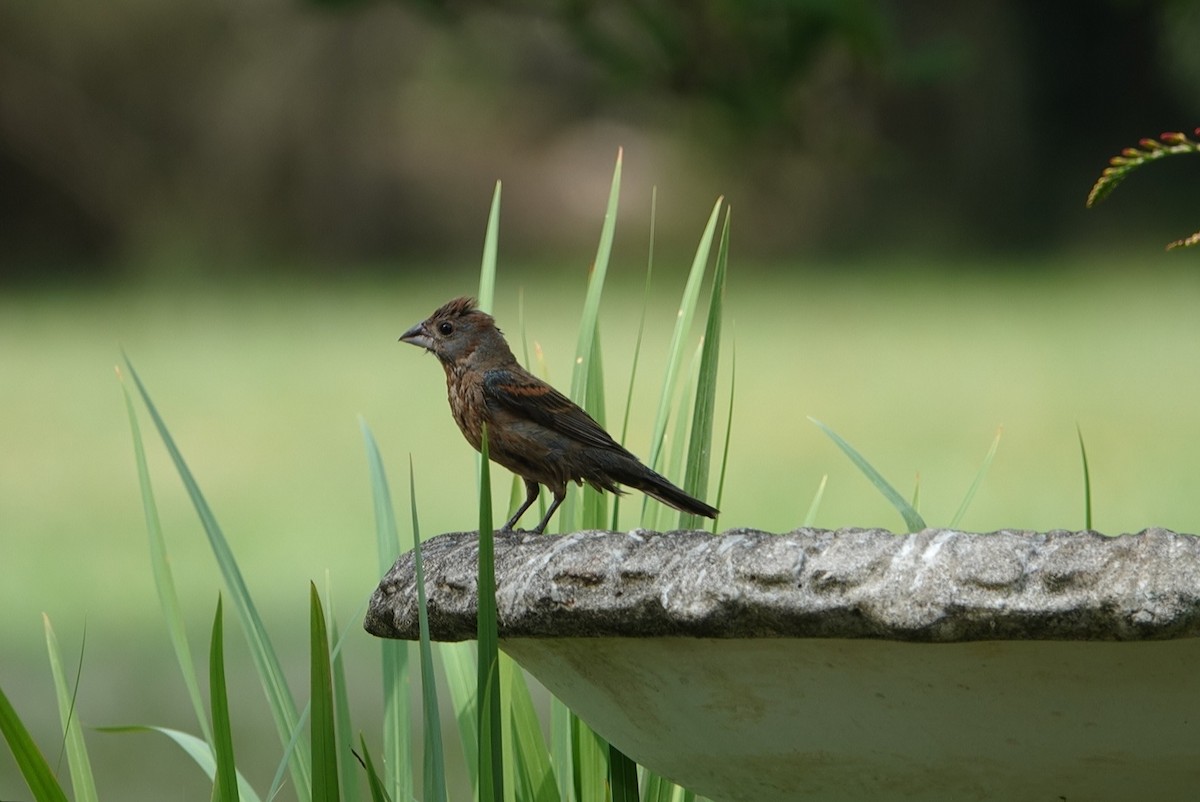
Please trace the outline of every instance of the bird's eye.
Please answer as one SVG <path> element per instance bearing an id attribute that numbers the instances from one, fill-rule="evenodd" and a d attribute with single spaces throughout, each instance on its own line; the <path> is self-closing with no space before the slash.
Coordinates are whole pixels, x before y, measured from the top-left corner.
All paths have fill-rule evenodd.
<path id="1" fill-rule="evenodd" d="M 450 335 L 454 329 L 453 325 L 449 322 L 441 322 L 438 327 L 439 332 L 443 335 Z"/>

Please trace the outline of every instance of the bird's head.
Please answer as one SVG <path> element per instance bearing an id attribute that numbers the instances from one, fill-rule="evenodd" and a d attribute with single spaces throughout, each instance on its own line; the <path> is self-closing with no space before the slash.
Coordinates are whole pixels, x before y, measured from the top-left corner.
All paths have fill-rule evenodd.
<path id="1" fill-rule="evenodd" d="M 460 297 L 447 302 L 424 321 L 412 327 L 400 337 L 400 341 L 422 347 L 436 355 L 441 362 L 447 365 L 465 362 L 481 345 L 492 347 L 495 342 L 507 352 L 507 346 L 495 326 L 493 318 L 477 308 L 475 299 L 468 297 Z"/>

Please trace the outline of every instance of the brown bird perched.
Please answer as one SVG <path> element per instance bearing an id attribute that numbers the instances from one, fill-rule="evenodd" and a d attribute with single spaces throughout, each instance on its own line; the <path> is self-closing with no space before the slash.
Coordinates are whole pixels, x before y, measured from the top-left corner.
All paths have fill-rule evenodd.
<path id="1" fill-rule="evenodd" d="M 720 511 L 694 498 L 646 466 L 613 439 L 588 413 L 548 384 L 529 373 L 517 361 L 493 318 L 477 308 L 473 298 L 461 297 L 447 302 L 427 319 L 406 331 L 400 340 L 429 350 L 440 360 L 446 375 L 449 404 L 454 418 L 468 442 L 479 451 L 483 424 L 487 425 L 490 459 L 523 478 L 527 493 L 525 501 L 503 528 L 510 531 L 538 497 L 543 484 L 554 494 L 554 501 L 533 531 L 540 534 L 565 498 L 567 482 L 587 483 L 598 490 L 621 494 L 618 484 L 626 485 L 681 511 L 714 518 Z"/>

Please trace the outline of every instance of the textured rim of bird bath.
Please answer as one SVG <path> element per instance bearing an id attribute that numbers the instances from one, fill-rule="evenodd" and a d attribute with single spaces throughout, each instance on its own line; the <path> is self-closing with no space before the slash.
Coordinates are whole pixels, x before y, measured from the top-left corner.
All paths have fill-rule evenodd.
<path id="1" fill-rule="evenodd" d="M 999 531 L 985 535 L 934 529 L 899 537 L 885 530 L 799 530 L 782 536 L 748 529 L 724 532 L 584 532 L 558 537 L 498 532 L 495 543 L 500 646 L 606 739 L 644 765 L 717 802 L 772 802 L 786 800 L 1188 798 L 1200 782 L 1200 538 L 1157 529 L 1112 538 L 1092 532 Z M 475 637 L 477 534 L 445 534 L 422 544 L 429 619 L 434 640 L 463 640 Z M 415 578 L 411 553 L 400 556 L 371 599 L 364 626 L 379 637 L 418 638 Z"/>

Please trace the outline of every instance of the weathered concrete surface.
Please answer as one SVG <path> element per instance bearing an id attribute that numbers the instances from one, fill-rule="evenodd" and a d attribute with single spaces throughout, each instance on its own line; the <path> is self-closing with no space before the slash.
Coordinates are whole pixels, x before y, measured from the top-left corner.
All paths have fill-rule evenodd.
<path id="1" fill-rule="evenodd" d="M 800 530 L 782 535 L 736 529 L 717 536 L 701 532 L 583 532 L 560 537 L 502 533 L 495 538 L 500 637 L 642 637 L 683 636 L 721 638 L 786 637 L 863 638 L 935 642 L 1020 639 L 1123 640 L 1175 638 L 1200 634 L 1200 538 L 1155 528 L 1115 538 L 1094 533 L 1001 531 L 984 535 L 934 529 L 900 537 L 884 530 Z M 477 535 L 471 532 L 442 535 L 423 545 L 430 626 L 434 640 L 454 641 L 475 637 Z M 415 581 L 411 552 L 399 559 L 373 595 L 364 626 L 381 637 L 418 638 Z"/>

